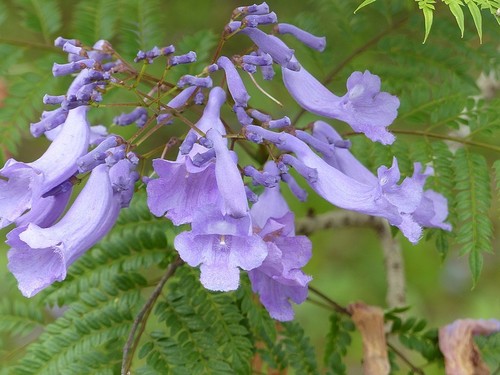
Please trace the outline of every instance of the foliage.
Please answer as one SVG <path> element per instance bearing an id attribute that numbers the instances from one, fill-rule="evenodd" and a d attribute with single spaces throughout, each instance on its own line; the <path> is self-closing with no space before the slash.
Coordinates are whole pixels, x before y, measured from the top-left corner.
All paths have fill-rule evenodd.
<path id="1" fill-rule="evenodd" d="M 328 85 L 337 89 L 352 70 L 368 68 L 383 77 L 383 89 L 397 94 L 401 101 L 399 116 L 392 127 L 399 140 L 389 148 L 344 131 L 352 141 L 352 153 L 374 172 L 381 165 L 390 165 L 395 155 L 404 177 L 413 175 L 414 161 L 434 167 L 427 186 L 448 197 L 453 232 L 427 231 L 426 239 L 432 238 L 443 262 L 449 254 L 468 255 L 473 285 L 479 286 L 484 254 L 493 252 L 498 213 L 489 210 L 500 202 L 500 169 L 498 135 L 500 128 L 499 99 L 471 98 L 481 94 L 474 83 L 480 73 L 500 72 L 496 41 L 497 25 L 491 21 L 500 5 L 498 0 L 416 0 L 413 8 L 398 2 L 367 0 L 358 7 L 357 11 L 372 3 L 371 12 L 360 11 L 353 17 L 348 2 L 323 0 L 309 3 L 309 8 L 296 15 L 299 24 L 318 34 L 325 33 L 332 46 L 321 56 L 294 45 L 308 69 L 320 72 Z M 72 266 L 66 279 L 31 300 L 21 298 L 5 269 L 2 283 L 8 291 L 0 302 L 0 374 L 119 374 L 124 346 L 134 320 L 169 264 L 176 258 L 171 242 L 175 231 L 167 221 L 153 218 L 146 207 L 144 195 L 137 194 L 130 209 L 123 210 L 118 223 L 111 233 Z M 224 294 L 209 292 L 200 285 L 198 272 L 182 265 L 167 283 L 153 309 L 132 359 L 133 374 L 171 374 L 244 374 L 261 371 L 346 374 L 353 357 L 359 363 L 361 356 L 352 341 L 355 329 L 348 315 L 328 309 L 330 328 L 324 329 L 318 345 L 300 322 L 279 324 L 272 320 L 252 292 L 247 279 L 243 277 L 239 290 Z M 42 95 L 61 93 L 68 82 L 65 78 L 54 79 L 49 73 L 53 61 L 61 62 L 62 54 L 51 45 L 58 34 L 74 37 L 89 45 L 100 39 L 108 39 L 129 62 L 139 50 L 175 42 L 180 54 L 196 49 L 199 63 L 183 67 L 173 74 L 196 74 L 209 63 L 221 30 L 205 27 L 186 36 L 161 1 L 120 0 L 80 0 L 70 4 L 61 0 L 0 2 L 0 25 L 7 31 L 0 36 L 0 73 L 9 90 L 0 110 L 1 164 L 29 148 L 22 140 L 28 132 L 28 123 L 37 121 L 43 108 Z M 426 319 L 406 316 L 405 310 L 389 310 L 384 317 L 392 327 L 388 337 L 429 364 L 443 365 L 437 344 L 437 329 L 428 329 Z M 500 355 L 498 334 L 475 339 L 489 365 L 498 369 Z M 470 17 L 483 44 L 480 48 L 467 30 Z M 390 348 L 393 365 L 406 369 L 407 364 Z M 287 107 L 293 106 L 285 92 L 271 92 Z M 211 16 L 225 21 L 233 4 Z M 421 20 L 416 7 L 424 14 L 424 47 L 420 42 Z M 297 124 L 306 126 L 312 118 L 296 113 Z M 113 113 L 94 122 L 112 123 Z M 458 24 L 463 39 L 451 37 Z M 126 102 L 131 98 L 118 92 L 115 98 Z M 179 22 L 189 20 L 191 14 L 184 14 Z M 442 13 L 448 7 L 452 18 Z M 324 350 L 315 350 L 325 341 Z M 319 250 L 314 256 L 327 256 Z"/>
<path id="2" fill-rule="evenodd" d="M 475 25 L 480 41 L 482 42 L 483 31 L 482 30 L 482 15 L 481 11 L 485 10 L 495 17 L 497 21 L 500 25 L 500 17 L 498 14 L 498 9 L 500 9 L 500 2 L 496 0 L 442 0 L 449 9 L 455 18 L 461 33 L 462 38 L 464 35 L 464 28 L 465 16 L 462 8 L 466 5 Z M 423 43 L 426 41 L 429 35 L 433 22 L 434 13 L 436 10 L 435 6 L 436 2 L 435 0 L 415 0 L 424 17 L 425 25 L 425 35 Z M 355 12 L 376 1 L 377 0 L 364 0 L 358 7 Z"/>

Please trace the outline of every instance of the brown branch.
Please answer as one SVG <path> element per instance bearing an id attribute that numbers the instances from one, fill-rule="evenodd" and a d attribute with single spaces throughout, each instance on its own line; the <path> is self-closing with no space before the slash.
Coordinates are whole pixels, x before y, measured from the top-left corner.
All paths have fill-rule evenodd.
<path id="1" fill-rule="evenodd" d="M 131 330 L 126 343 L 123 349 L 123 353 L 121 375 L 129 375 L 131 371 L 129 371 L 134 354 L 150 313 L 165 284 L 174 274 L 176 270 L 184 262 L 178 257 L 174 262 L 170 264 L 162 278 L 160 280 L 155 289 L 134 320 Z M 139 328 L 139 332 L 136 338 L 135 335 Z"/>
<path id="2" fill-rule="evenodd" d="M 320 229 L 349 227 L 368 227 L 374 229 L 377 233 L 381 241 L 387 276 L 387 303 L 390 308 L 405 306 L 405 286 L 404 265 L 399 242 L 393 238 L 389 225 L 384 219 L 365 215 L 349 211 L 334 211 L 312 217 L 301 218 L 297 221 L 296 226 L 297 233 L 308 235 Z"/>

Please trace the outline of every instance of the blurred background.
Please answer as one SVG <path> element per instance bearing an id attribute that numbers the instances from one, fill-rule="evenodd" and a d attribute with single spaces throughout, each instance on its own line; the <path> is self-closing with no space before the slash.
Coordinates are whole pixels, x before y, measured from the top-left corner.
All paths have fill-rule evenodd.
<path id="1" fill-rule="evenodd" d="M 295 24 L 315 34 L 327 36 L 327 49 L 322 53 L 308 50 L 290 37 L 284 37 L 304 66 L 335 93 L 344 95 L 346 78 L 355 70 L 368 70 L 381 77 L 383 90 L 399 96 L 401 103 L 400 116 L 391 127 L 400 131 L 395 146 L 387 147 L 368 145 L 361 137 L 353 135 L 344 123 L 329 121 L 353 141 L 353 151 L 374 172 L 379 165 L 389 165 L 393 155 L 401 155 L 403 175 L 412 174 L 412 158 L 430 138 L 419 133 L 432 128 L 434 133 L 445 137 L 459 128 L 459 124 L 472 120 L 461 117 L 462 110 L 470 105 L 470 97 L 482 95 L 476 83 L 481 74 L 498 74 L 498 23 L 484 11 L 482 45 L 470 16 L 466 17 L 464 38 L 460 38 L 460 31 L 452 14 L 441 4 L 436 4 L 433 29 L 424 45 L 424 19 L 414 2 L 380 0 L 354 14 L 359 1 L 325 0 L 290 2 L 272 0 L 267 3 L 277 13 L 279 21 Z M 56 95 L 64 93 L 70 79 L 66 77 L 52 78 L 52 62 L 64 63 L 65 55 L 51 46 L 56 36 L 76 38 L 89 45 L 100 39 L 108 39 L 124 58 L 131 62 L 138 49 L 175 44 L 179 53 L 187 53 L 188 47 L 198 52 L 199 62 L 178 73 L 197 72 L 208 63 L 219 37 L 234 8 L 243 4 L 235 1 L 209 0 L 200 1 L 186 0 L 151 1 L 151 10 L 138 14 L 138 1 L 48 1 L 51 5 L 61 10 L 60 15 L 41 26 L 31 15 L 42 2 L 3 0 L 0 5 L 0 137 L 3 162 L 9 157 L 24 161 L 35 160 L 48 146 L 48 140 L 31 138 L 28 123 L 37 121 L 43 108 L 42 97 L 45 93 Z M 407 301 L 411 308 L 409 315 L 426 319 L 430 327 L 439 327 L 459 318 L 500 318 L 499 272 L 500 258 L 495 252 L 500 249 L 499 198 L 492 181 L 493 198 L 489 214 L 493 227 L 492 253 L 485 254 L 484 268 L 478 283 L 473 290 L 467 256 L 461 256 L 458 245 L 451 239 L 447 254 L 437 248 L 434 239 L 413 246 L 398 233 L 396 237 L 402 244 L 407 283 Z M 355 301 L 386 307 L 386 275 L 380 241 L 375 231 L 368 228 L 333 228 L 312 234 L 313 258 L 304 270 L 313 277 L 312 285 L 343 306 Z M 297 120 L 296 125 L 303 126 L 318 117 L 303 114 L 282 86 L 278 75 L 273 82 L 258 81 L 264 89 L 283 104 L 283 109 L 267 99 L 248 81 L 253 107 L 270 109 L 274 118 L 286 115 Z M 321 359 L 330 312 L 307 302 L 296 308 L 297 318 L 311 337 Z M 6 244 L 0 243 L 3 255 L 0 259 L 1 305 L 21 297 L 6 267 Z M 289 196 L 289 202 L 298 217 L 326 212 L 333 208 L 311 192 L 309 202 L 301 203 Z M 0 368 L 3 355 L 13 356 L 22 344 L 6 332 L 0 332 Z M 112 108 L 91 112 L 92 123 L 109 125 L 121 109 Z M 353 374 L 360 371 L 361 341 L 354 333 L 353 351 L 348 360 Z M 235 37 L 226 44 L 223 54 L 230 56 L 250 45 L 248 38 Z M 479 142 L 500 146 L 499 131 L 492 128 L 492 132 L 479 134 L 472 139 Z M 496 103 L 496 117 L 500 118 L 498 82 L 490 79 L 489 103 Z M 486 158 L 490 166 L 499 153 L 482 147 L 471 147 Z M 143 145 L 145 151 L 155 148 L 167 139 L 159 136 Z M 136 131 L 132 128 L 120 129 L 112 126 L 110 130 L 128 137 Z M 127 102 L 127 94 L 118 94 L 109 100 Z M 439 190 L 452 199 L 454 192 L 438 185 Z M 161 75 L 162 68 L 152 66 L 148 72 Z M 454 227 L 461 220 L 457 216 L 450 218 Z M 166 138 L 177 131 L 164 129 Z M 0 231 L 2 239 L 9 229 Z M 424 362 L 416 356 L 415 364 Z"/>

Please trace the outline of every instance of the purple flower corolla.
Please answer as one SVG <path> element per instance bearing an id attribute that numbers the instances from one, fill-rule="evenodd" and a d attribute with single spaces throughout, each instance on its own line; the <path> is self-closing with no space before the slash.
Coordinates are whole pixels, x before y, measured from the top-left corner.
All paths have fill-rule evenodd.
<path id="1" fill-rule="evenodd" d="M 18 281 L 18 287 L 24 296 L 31 297 L 54 282 L 64 280 L 66 276 L 67 268 L 80 256 L 103 237 L 116 221 L 120 207 L 119 200 L 114 198 L 113 190 L 106 165 L 102 165 L 94 168 L 86 185 L 64 217 L 52 227 L 42 228 L 32 223 L 15 229 L 7 234 L 7 243 L 11 248 L 8 253 L 8 267 Z"/>
<path id="2" fill-rule="evenodd" d="M 92 59 L 83 59 L 78 61 L 69 63 L 63 64 L 54 63 L 53 65 L 52 72 L 55 77 L 62 76 L 79 72 L 83 69 L 93 67 L 96 61 Z"/>
<path id="3" fill-rule="evenodd" d="M 170 59 L 170 64 L 171 66 L 175 66 L 181 64 L 185 64 L 192 63 L 196 61 L 197 57 L 196 53 L 193 51 L 191 51 L 186 54 L 174 56 L 173 55 Z"/>
<path id="4" fill-rule="evenodd" d="M 248 209 L 242 180 L 237 169 L 233 155 L 227 148 L 227 140 L 223 137 L 225 130 L 220 118 L 220 109 L 225 101 L 226 96 L 224 90 L 219 87 L 214 87 L 210 92 L 207 104 L 201 118 L 195 125 L 197 129 L 207 134 L 207 138 L 212 142 L 213 149 L 209 149 L 198 142 L 201 136 L 191 129 L 186 138 L 188 144 L 182 145 L 176 161 L 157 159 L 153 160 L 153 168 L 160 178 L 150 180 L 147 187 L 148 197 L 148 205 L 152 213 L 157 216 L 165 216 L 176 225 L 192 222 L 195 211 L 204 206 L 211 206 L 215 205 L 228 214 L 239 217 L 245 214 Z M 197 165 L 192 162 L 198 154 L 202 155 L 213 150 L 208 159 L 203 158 L 204 163 Z M 198 143 L 194 143 L 195 135 Z"/>
<path id="5" fill-rule="evenodd" d="M 389 168 L 383 166 L 378 169 L 378 178 L 374 175 L 352 155 L 348 148 L 338 147 L 333 147 L 333 154 L 327 155 L 321 151 L 326 162 L 349 176 L 365 184 L 378 185 L 380 191 L 393 205 L 397 206 L 403 216 L 404 220 L 400 227 L 403 232 L 412 242 L 416 242 L 420 236 L 421 232 L 420 226 L 439 228 L 445 230 L 451 230 L 451 226 L 443 221 L 448 217 L 447 201 L 444 196 L 431 190 L 423 190 L 426 180 L 432 173 L 432 167 L 423 172 L 420 163 L 415 163 L 413 177 L 404 179 L 401 184 L 397 184 L 401 177 L 396 159 L 393 160 L 393 166 Z M 325 144 L 338 144 L 343 141 L 339 134 L 327 123 L 320 121 L 315 121 L 313 128 L 313 136 Z"/>
<path id="6" fill-rule="evenodd" d="M 321 52 L 325 49 L 326 45 L 326 37 L 318 37 L 293 25 L 285 23 L 279 23 L 274 29 L 280 34 L 290 34 L 303 43 L 309 47 Z"/>
<path id="7" fill-rule="evenodd" d="M 6 179 L 0 179 L 0 228 L 7 226 L 32 207 L 35 202 L 46 192 L 71 177 L 77 170 L 76 159 L 86 152 L 89 144 L 89 126 L 86 119 L 87 108 L 80 107 L 70 111 L 64 125 L 58 136 L 40 158 L 30 163 L 19 162 L 13 159 L 9 159 L 0 171 L 0 176 Z"/>
<path id="8" fill-rule="evenodd" d="M 167 107 L 175 109 L 179 109 L 180 107 L 184 106 L 198 88 L 195 86 L 191 86 L 183 90 L 176 96 L 167 103 Z M 163 123 L 167 124 L 170 119 L 173 115 L 170 113 L 161 113 L 157 118 L 157 124 Z"/>
<path id="9" fill-rule="evenodd" d="M 340 98 L 331 92 L 306 70 L 302 67 L 298 72 L 288 69 L 282 69 L 283 81 L 288 91 L 301 107 L 314 114 L 336 119 L 347 122 L 355 132 L 364 133 L 369 139 L 386 144 L 392 144 L 395 137 L 385 129 L 396 119 L 399 102 L 398 97 L 380 91 L 381 82 L 379 77 L 368 72 L 353 72 L 347 81 L 347 93 Z"/>
<path id="10" fill-rule="evenodd" d="M 307 144 L 290 134 L 282 132 L 276 133 L 250 124 L 245 130 L 250 134 L 249 140 L 253 138 L 252 133 L 257 135 L 273 143 L 280 149 L 284 151 L 290 151 L 296 154 L 297 158 L 306 168 L 297 172 L 305 173 L 309 184 L 317 193 L 331 203 L 339 207 L 375 216 L 379 216 L 387 218 L 391 224 L 396 225 L 401 224 L 402 218 L 397 208 L 381 195 L 377 186 L 362 183 L 348 176 L 342 172 L 328 164 L 320 157 L 309 148 Z M 316 170 L 316 176 L 310 176 L 310 170 Z"/>
<path id="11" fill-rule="evenodd" d="M 68 188 L 58 194 L 39 198 L 33 203 L 29 211 L 14 221 L 17 227 L 25 226 L 31 223 L 35 224 L 42 228 L 48 227 L 55 223 L 64 211 L 69 201 L 72 192 L 72 188 Z"/>
<path id="12" fill-rule="evenodd" d="M 65 122 L 67 118 L 68 114 L 68 110 L 62 108 L 58 108 L 42 118 L 39 122 L 33 123 L 30 124 L 30 132 L 34 137 L 38 137 L 46 132 L 54 129 Z"/>
<path id="13" fill-rule="evenodd" d="M 250 98 L 248 93 L 240 76 L 231 60 L 225 56 L 221 56 L 217 61 L 218 66 L 224 70 L 229 91 L 233 99 L 238 106 L 242 107 L 246 107 Z"/>
<path id="14" fill-rule="evenodd" d="M 223 205 L 222 212 L 227 215 L 237 218 L 247 215 L 248 211 L 248 204 L 242 178 L 237 166 L 236 155 L 234 152 L 230 152 L 227 147 L 227 141 L 217 129 L 210 129 L 207 133 L 207 139 L 213 142 L 213 147 L 216 156 L 215 171 L 218 189 L 222 197 Z"/>
<path id="15" fill-rule="evenodd" d="M 206 289 L 217 291 L 228 291 L 237 289 L 239 285 L 239 268 L 249 271 L 261 265 L 267 254 L 267 247 L 263 240 L 257 235 L 252 233 L 252 226 L 249 214 L 241 218 L 234 218 L 228 215 L 224 215 L 217 209 L 206 208 L 197 211 L 193 219 L 191 231 L 187 231 L 180 234 L 174 239 L 174 245 L 182 259 L 191 266 L 195 267 L 199 265 L 201 271 L 200 280 Z"/>
<path id="16" fill-rule="evenodd" d="M 307 286 L 310 281 L 311 277 L 303 273 L 301 269 L 309 260 L 312 255 L 312 244 L 306 236 L 295 236 L 294 227 L 294 217 L 280 192 L 279 186 L 266 188 L 263 194 L 259 197 L 259 201 L 252 206 L 251 213 L 254 225 L 259 229 L 259 235 L 265 240 L 268 250 L 268 254 L 261 266 L 249 271 L 249 276 L 253 291 L 260 295 L 260 300 L 273 318 L 282 321 L 288 321 L 293 319 L 294 315 L 290 300 L 298 304 L 303 302 L 307 298 L 308 290 Z M 279 171 L 274 162 L 268 162 L 265 167 L 265 173 L 277 175 Z"/>
<path id="17" fill-rule="evenodd" d="M 188 86 L 194 86 L 208 88 L 212 87 L 212 79 L 209 77 L 198 77 L 190 75 L 185 75 L 181 77 L 177 83 L 177 86 L 182 88 Z"/>
<path id="18" fill-rule="evenodd" d="M 136 122 L 138 126 L 145 123 L 147 119 L 147 109 L 143 107 L 137 107 L 129 113 L 123 113 L 113 119 L 113 123 L 119 126 L 126 126 Z"/>

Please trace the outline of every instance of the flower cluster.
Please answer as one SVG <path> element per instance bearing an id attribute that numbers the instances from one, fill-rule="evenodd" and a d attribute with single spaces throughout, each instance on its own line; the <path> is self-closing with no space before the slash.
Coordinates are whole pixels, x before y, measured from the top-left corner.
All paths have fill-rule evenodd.
<path id="1" fill-rule="evenodd" d="M 298 104 L 310 113 L 343 121 L 373 141 L 389 144 L 396 140 L 387 128 L 397 116 L 398 98 L 382 90 L 379 77 L 368 72 L 353 72 L 347 81 L 347 92 L 341 96 L 333 94 L 302 66 L 295 54 L 277 35 L 290 34 L 310 48 L 320 51 L 325 49 L 325 38 L 315 36 L 292 25 L 279 22 L 266 3 L 235 8 L 221 42 L 233 37 L 247 37 L 253 46 L 242 55 L 223 56 L 219 47 L 212 63 L 197 75 L 186 75 L 176 82 L 158 84 L 151 90 L 165 90 L 171 99 L 155 108 L 148 102 L 150 95 L 144 95 L 144 104 L 114 118 L 114 124 L 122 127 L 136 122 L 140 132 L 154 122 L 150 133 L 179 120 L 190 126 L 181 141 L 176 160 L 154 159 L 151 164 L 157 177 L 144 177 L 149 209 L 155 216 L 168 218 L 176 226 L 189 224 L 190 228 L 175 237 L 174 245 L 182 261 L 201 270 L 200 281 L 208 290 L 228 291 L 238 289 L 241 269 L 247 271 L 252 287 L 273 318 L 284 321 L 294 319 L 291 302 L 300 303 L 306 299 L 310 277 L 301 271 L 312 255 L 311 243 L 307 237 L 295 234 L 294 216 L 281 193 L 282 186 L 287 186 L 300 201 L 306 200 L 307 194 L 290 172 L 292 167 L 316 193 L 337 207 L 385 218 L 415 244 L 420 239 L 423 226 L 451 230 L 447 222 L 447 202 L 443 196 L 423 187 L 432 170 L 415 163 L 413 176 L 401 180 L 396 158 L 390 167 L 381 166 L 375 176 L 350 153 L 350 141 L 342 139 L 332 126 L 318 119 L 307 131 L 297 129 L 287 116 L 278 118 L 251 106 L 243 76 L 261 72 L 264 80 L 273 80 L 276 70 L 281 70 L 284 85 Z M 99 106 L 110 87 L 125 87 L 124 73 L 139 77 L 130 64 L 122 61 L 108 42 L 100 41 L 91 48 L 83 48 L 78 41 L 58 38 L 55 44 L 69 54 L 69 64 L 54 64 L 53 75 L 77 74 L 66 95 L 44 97 L 44 103 L 61 106 L 43 114 L 40 122 L 30 125 L 33 136 L 46 135 L 52 142 L 44 155 L 30 164 L 9 160 L 0 173 L 0 228 L 13 223 L 17 226 L 7 235 L 9 268 L 15 276 L 24 295 L 31 296 L 52 283 L 65 278 L 67 267 L 108 232 L 113 225 L 120 209 L 128 205 L 139 176 L 135 170 L 139 159 L 131 150 L 140 144 L 107 134 L 106 128 L 90 126 L 86 118 L 87 109 Z M 165 58 L 167 70 L 196 61 L 195 51 L 174 56 L 175 46 L 139 51 L 134 61 L 148 65 Z M 263 145 L 269 153 L 265 165 L 241 165 L 234 144 L 245 142 Z M 74 184 L 89 175 L 88 180 L 69 210 L 62 216 Z M 195 105 L 203 106 L 202 114 L 194 124 L 182 116 L 181 112 Z M 226 104 L 233 110 L 232 118 L 222 118 Z M 223 78 L 225 88 L 213 85 L 216 78 Z M 263 31 L 271 25 L 271 34 Z M 174 143 L 166 141 L 169 149 Z"/>

